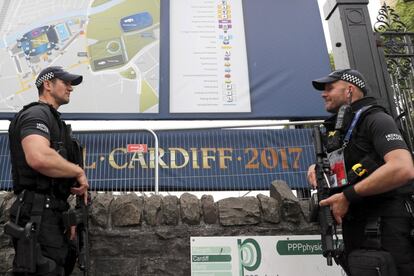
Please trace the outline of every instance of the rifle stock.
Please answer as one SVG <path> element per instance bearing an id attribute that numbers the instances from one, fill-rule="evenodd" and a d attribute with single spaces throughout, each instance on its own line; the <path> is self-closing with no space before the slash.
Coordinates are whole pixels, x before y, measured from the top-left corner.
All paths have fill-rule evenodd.
<path id="1" fill-rule="evenodd" d="M 90 266 L 89 245 L 89 238 L 88 234 L 89 230 L 88 213 L 90 203 L 90 198 L 88 193 L 88 202 L 89 203 L 85 204 L 83 196 L 76 196 L 76 206 L 77 212 L 79 216 L 77 219 L 77 243 L 78 264 L 79 270 L 83 271 L 83 275 L 89 275 Z M 83 149 L 79 141 L 73 138 L 72 141 L 74 156 L 74 163 L 78 164 L 82 168 L 84 168 L 83 155 Z M 74 184 L 78 186 L 78 183 Z"/>
<path id="2" fill-rule="evenodd" d="M 77 242 L 78 264 L 78 268 L 82 271 L 84 275 L 89 275 L 90 262 L 89 253 L 89 247 L 88 224 L 88 207 L 85 203 L 83 197 L 79 196 L 77 198 L 77 207 L 80 212 L 80 216 L 79 221 L 77 225 Z"/>
<path id="3" fill-rule="evenodd" d="M 316 164 L 315 168 L 317 181 L 317 203 L 319 204 L 321 200 L 323 200 L 329 197 L 330 184 L 328 178 L 331 172 L 329 161 L 323 148 L 322 138 L 320 128 L 316 125 L 313 130 L 314 142 L 316 158 Z M 335 249 L 334 238 L 332 237 L 336 234 L 335 223 L 329 206 L 319 206 L 318 215 L 318 219 L 320 226 L 321 238 L 322 244 L 323 256 L 327 258 L 327 263 L 330 267 L 332 264 L 332 259 L 335 255 L 336 250 Z"/>

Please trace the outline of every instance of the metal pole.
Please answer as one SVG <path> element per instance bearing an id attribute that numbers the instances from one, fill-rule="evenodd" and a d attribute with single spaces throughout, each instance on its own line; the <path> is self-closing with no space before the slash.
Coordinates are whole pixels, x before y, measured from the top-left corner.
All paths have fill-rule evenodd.
<path id="1" fill-rule="evenodd" d="M 159 191 L 159 175 L 158 177 L 159 169 L 159 159 L 158 161 L 159 155 L 159 149 L 158 138 L 156 134 L 153 130 L 149 129 L 142 129 L 149 132 L 153 135 L 155 142 L 155 146 L 154 144 L 155 149 L 154 158 L 155 176 L 155 194 L 158 195 Z"/>
<path id="2" fill-rule="evenodd" d="M 155 176 L 154 174 L 155 181 L 154 185 L 155 190 L 155 194 L 158 195 L 159 193 L 159 144 L 158 137 L 154 131 L 150 129 L 135 129 L 129 131 L 146 131 L 152 134 L 154 138 L 155 142 L 154 146 L 155 148 L 154 156 Z M 95 132 L 93 131 L 82 130 L 80 131 L 74 131 L 74 133 L 85 132 Z M 8 132 L 4 130 L 0 130 L 0 133 L 6 133 Z M 120 131 L 118 130 L 104 130 L 104 132 L 107 131 Z M 126 130 L 122 130 L 123 133 Z"/>

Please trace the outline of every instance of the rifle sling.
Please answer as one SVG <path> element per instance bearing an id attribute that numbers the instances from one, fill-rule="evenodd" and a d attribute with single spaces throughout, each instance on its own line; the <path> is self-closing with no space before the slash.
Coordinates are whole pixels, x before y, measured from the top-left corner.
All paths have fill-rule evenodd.
<path id="1" fill-rule="evenodd" d="M 373 249 L 380 250 L 381 248 L 381 229 L 380 231 L 381 223 L 381 217 L 379 216 L 369 216 L 367 219 L 366 224 L 364 230 L 365 240 L 362 244 L 362 248 Z"/>

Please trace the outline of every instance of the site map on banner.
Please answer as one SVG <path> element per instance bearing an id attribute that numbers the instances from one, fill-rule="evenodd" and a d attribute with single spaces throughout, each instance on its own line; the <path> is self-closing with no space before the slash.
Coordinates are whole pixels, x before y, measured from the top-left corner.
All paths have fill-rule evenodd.
<path id="1" fill-rule="evenodd" d="M 160 22 L 160 0 L 134 1 L 115 0 L 111 1 L 100 0 L 66 1 L 44 1 L 41 5 L 39 1 L 23 0 L 5 0 L 0 2 L 0 38 L 0 59 L 2 63 L 0 69 L 0 79 L 2 86 L 9 89 L 2 89 L 0 96 L 0 112 L 17 112 L 24 105 L 37 99 L 37 90 L 34 83 L 37 74 L 47 66 L 60 65 L 70 72 L 87 76 L 71 96 L 71 105 L 62 107 L 62 112 L 109 113 L 113 112 L 138 113 L 146 112 L 158 113 L 159 83 L 159 44 Z M 119 110 L 119 105 L 113 105 L 114 101 L 122 105 L 122 110 Z"/>

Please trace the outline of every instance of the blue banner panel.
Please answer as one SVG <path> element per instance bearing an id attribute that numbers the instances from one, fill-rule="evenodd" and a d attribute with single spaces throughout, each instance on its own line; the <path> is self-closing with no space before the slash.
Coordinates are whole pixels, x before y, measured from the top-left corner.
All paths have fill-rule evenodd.
<path id="1" fill-rule="evenodd" d="M 186 131 L 161 131 L 157 133 L 159 141 L 159 191 L 203 191 L 240 190 L 268 190 L 273 180 L 285 180 L 292 189 L 308 187 L 306 173 L 309 166 L 315 162 L 312 136 L 310 129 L 282 129 L 280 130 L 218 130 Z M 92 190 L 131 191 L 154 191 L 155 176 L 155 164 L 154 137 L 149 133 L 141 131 L 129 132 L 117 132 L 75 133 L 85 148 L 84 157 L 86 171 Z M 0 161 L 1 175 L 0 186 L 2 190 L 11 188 L 9 152 L 7 135 L 2 134 L 0 138 L 1 148 L 1 157 Z"/>

